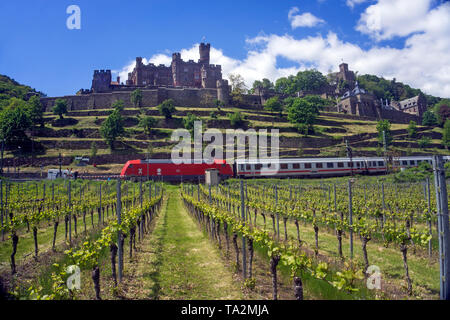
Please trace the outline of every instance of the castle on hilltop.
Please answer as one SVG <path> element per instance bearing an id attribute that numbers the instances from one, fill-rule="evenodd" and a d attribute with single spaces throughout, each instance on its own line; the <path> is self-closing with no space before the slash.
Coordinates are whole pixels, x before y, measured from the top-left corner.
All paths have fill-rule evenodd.
<path id="1" fill-rule="evenodd" d="M 145 88 L 158 87 L 178 87 L 201 88 L 216 88 L 223 85 L 221 65 L 210 64 L 210 44 L 200 43 L 199 48 L 200 59 L 196 62 L 193 60 L 185 61 L 181 59 L 181 54 L 177 52 L 172 54 L 172 61 L 170 67 L 163 64 L 157 66 L 152 63 L 145 65 L 142 61 L 142 57 L 137 57 L 135 66 L 132 72 L 128 73 L 128 78 L 124 84 L 120 82 L 120 77 L 117 77 L 117 81 L 112 81 L 111 70 L 95 70 L 90 91 L 85 90 L 81 93 L 100 93 L 109 92 L 117 90 L 133 90 L 139 87 Z"/>
<path id="2" fill-rule="evenodd" d="M 222 70 L 220 65 L 210 64 L 210 43 L 199 43 L 199 60 L 196 62 L 192 60 L 186 61 L 182 60 L 180 52 L 173 53 L 170 67 L 162 64 L 157 66 L 152 63 L 144 64 L 142 57 L 137 57 L 135 67 L 129 74 L 124 84 L 118 76 L 116 82 L 112 80 L 111 70 L 94 70 L 91 88 L 79 90 L 75 95 L 60 97 L 66 100 L 70 111 L 90 109 L 108 109 L 115 101 L 122 100 L 127 107 L 133 105 L 131 96 L 134 90 L 140 89 L 142 95 L 141 106 L 156 106 L 168 99 L 172 99 L 176 105 L 190 107 L 212 107 L 216 105 L 216 101 L 220 99 L 226 106 L 235 103 L 231 94 L 231 88 L 226 80 L 222 79 Z M 336 108 L 338 112 L 377 119 L 388 119 L 400 122 L 419 121 L 426 109 L 426 99 L 421 95 L 401 101 L 381 102 L 372 94 L 359 87 L 355 72 L 350 71 L 347 63 L 342 62 L 339 66 L 339 72 L 329 73 L 330 79 L 328 83 L 314 90 L 297 92 L 294 96 L 301 97 L 308 95 L 319 95 L 324 98 L 337 100 Z M 239 105 L 252 108 L 261 108 L 269 98 L 279 94 L 269 89 L 257 88 L 253 94 L 245 94 L 240 97 Z M 58 97 L 42 97 L 41 101 L 46 111 L 51 111 Z M 281 98 L 287 98 L 281 94 Z"/>

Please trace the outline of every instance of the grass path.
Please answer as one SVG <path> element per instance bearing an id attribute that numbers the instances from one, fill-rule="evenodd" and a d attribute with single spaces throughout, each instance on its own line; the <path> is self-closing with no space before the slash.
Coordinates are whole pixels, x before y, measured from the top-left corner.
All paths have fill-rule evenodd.
<path id="1" fill-rule="evenodd" d="M 185 210 L 179 195 L 179 189 L 175 187 L 169 187 L 166 193 L 168 197 L 156 222 L 152 234 L 146 239 L 136 257 L 137 263 L 132 264 L 128 273 L 133 276 L 124 284 L 124 290 L 127 294 L 127 298 L 136 299 L 243 299 L 244 295 L 241 290 L 239 283 L 233 280 L 233 274 L 224 265 L 220 257 L 220 253 L 201 231 Z"/>

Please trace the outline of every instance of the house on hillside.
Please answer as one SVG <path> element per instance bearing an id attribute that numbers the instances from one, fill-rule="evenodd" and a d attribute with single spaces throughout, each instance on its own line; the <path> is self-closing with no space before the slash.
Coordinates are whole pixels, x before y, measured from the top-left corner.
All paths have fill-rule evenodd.
<path id="1" fill-rule="evenodd" d="M 422 117 L 423 113 L 427 110 L 427 105 L 426 98 L 421 94 L 417 95 L 417 96 L 397 102 L 392 102 L 392 106 L 397 110 L 403 112 L 418 116 L 418 117 Z"/>

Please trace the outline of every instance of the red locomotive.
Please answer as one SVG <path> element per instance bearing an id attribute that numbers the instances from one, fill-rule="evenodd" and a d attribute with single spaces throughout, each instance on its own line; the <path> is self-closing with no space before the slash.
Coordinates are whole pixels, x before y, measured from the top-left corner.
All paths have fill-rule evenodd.
<path id="1" fill-rule="evenodd" d="M 205 171 L 208 169 L 217 169 L 221 178 L 228 178 L 233 176 L 233 168 L 223 160 L 217 160 L 216 158 L 212 164 L 208 164 L 204 162 L 200 163 L 189 163 L 175 164 L 169 159 L 153 159 L 147 160 L 141 159 L 143 160 L 129 160 L 124 166 L 121 172 L 121 177 L 126 178 L 134 178 L 145 177 L 154 178 L 163 177 L 163 181 L 178 180 L 182 179 L 187 180 L 193 180 L 204 179 Z"/>

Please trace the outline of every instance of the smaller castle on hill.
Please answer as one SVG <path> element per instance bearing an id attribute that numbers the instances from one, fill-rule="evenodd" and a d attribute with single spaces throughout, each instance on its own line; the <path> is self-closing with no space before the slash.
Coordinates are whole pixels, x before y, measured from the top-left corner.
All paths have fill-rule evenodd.
<path id="1" fill-rule="evenodd" d="M 420 120 L 427 108 L 425 96 L 420 95 L 397 102 L 398 101 L 379 100 L 372 94 L 359 87 L 358 81 L 355 81 L 355 86 L 353 90 L 348 90 L 340 99 L 337 105 L 337 111 L 348 114 L 383 119 L 388 119 L 407 122 L 411 120 L 417 121 Z"/>

